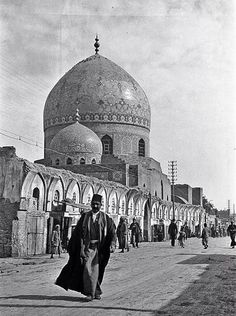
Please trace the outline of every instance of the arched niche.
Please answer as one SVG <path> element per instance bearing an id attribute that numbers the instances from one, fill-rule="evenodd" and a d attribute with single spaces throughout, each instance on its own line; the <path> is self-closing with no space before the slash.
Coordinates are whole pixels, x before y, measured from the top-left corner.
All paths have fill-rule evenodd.
<path id="1" fill-rule="evenodd" d="M 75 180 L 72 180 L 68 186 L 66 192 L 66 198 L 68 198 L 72 200 L 76 203 L 79 203 L 80 201 L 80 188 L 78 184 Z"/>
<path id="2" fill-rule="evenodd" d="M 73 203 L 78 204 L 80 201 L 80 189 L 78 183 L 74 180 L 72 180 L 69 184 L 66 191 L 66 195 L 65 198 L 69 199 L 73 201 Z M 68 205 L 67 204 L 66 209 L 69 213 L 72 212 L 73 212 L 78 209 L 70 205 Z"/>
<path id="3" fill-rule="evenodd" d="M 121 145 L 122 154 L 124 154 L 124 155 L 132 153 L 132 142 L 130 137 L 128 136 L 124 136 L 122 140 L 122 147 Z"/>
<path id="4" fill-rule="evenodd" d="M 62 204 L 59 203 L 64 199 L 64 188 L 62 180 L 59 178 L 54 178 L 50 185 L 48 189 L 48 196 L 47 200 L 48 204 L 52 207 L 58 207 Z"/>
<path id="5" fill-rule="evenodd" d="M 130 216 L 134 216 L 134 200 L 133 196 L 131 196 L 128 202 L 128 215 Z"/>
<path id="6" fill-rule="evenodd" d="M 106 214 L 107 210 L 107 195 L 106 191 L 104 187 L 100 187 L 97 193 L 101 195 L 102 196 L 102 200 L 101 211 L 105 212 Z"/>
<path id="7" fill-rule="evenodd" d="M 108 208 L 108 212 L 111 214 L 116 214 L 117 212 L 117 195 L 115 191 L 112 191 L 109 196 Z"/>
<path id="8" fill-rule="evenodd" d="M 20 209 L 27 209 L 33 211 L 42 211 L 44 210 L 45 200 L 45 190 L 46 192 L 45 184 L 44 180 L 41 174 L 29 172 L 26 177 L 23 183 L 21 191 L 21 198 Z"/>
<path id="9" fill-rule="evenodd" d="M 92 185 L 88 183 L 87 183 L 84 188 L 83 190 L 82 197 L 82 203 L 86 205 L 90 205 L 91 203 L 92 198 L 94 193 L 94 189 Z"/>
<path id="10" fill-rule="evenodd" d="M 119 214 L 121 215 L 125 215 L 126 213 L 126 197 L 124 193 L 122 194 L 121 195 L 119 199 Z"/>

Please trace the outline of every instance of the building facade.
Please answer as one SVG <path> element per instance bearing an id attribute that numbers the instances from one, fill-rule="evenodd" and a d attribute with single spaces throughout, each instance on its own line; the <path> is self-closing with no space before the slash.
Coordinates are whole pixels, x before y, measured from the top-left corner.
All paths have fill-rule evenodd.
<path id="1" fill-rule="evenodd" d="M 55 224 L 61 224 L 62 242 L 65 246 L 81 213 L 88 210 L 93 193 L 99 193 L 103 196 L 102 210 L 110 215 L 117 226 L 120 217 L 125 216 L 131 224 L 133 216 L 139 221 L 144 241 L 155 240 L 157 228 L 162 230 L 163 239 L 168 238 L 167 229 L 174 216 L 179 226 L 187 222 L 193 231 L 196 226 L 203 226 L 204 212 L 199 198 L 199 204 L 191 199 L 176 199 L 174 205 L 171 201 L 171 186 L 167 176 L 163 173 L 159 162 L 150 157 L 150 145 L 149 140 L 151 113 L 150 105 L 144 91 L 139 85 L 125 70 L 96 52 L 94 55 L 78 63 L 61 78 L 49 94 L 44 107 L 44 158 L 33 163 L 17 157 L 13 147 L 3 147 L 0 152 L 1 184 L 1 198 L 0 202 L 2 222 L 0 232 L 2 241 L 0 252 L 1 256 L 18 256 L 45 253 L 50 251 L 50 241 L 52 230 Z M 187 197 L 192 194 L 192 190 L 187 190 Z"/>

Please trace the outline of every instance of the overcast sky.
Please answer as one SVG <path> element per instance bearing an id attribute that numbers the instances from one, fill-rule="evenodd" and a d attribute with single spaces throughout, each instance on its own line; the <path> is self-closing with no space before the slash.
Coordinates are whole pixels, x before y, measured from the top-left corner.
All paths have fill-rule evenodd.
<path id="1" fill-rule="evenodd" d="M 132 75 L 145 91 L 151 105 L 152 115 L 150 139 L 152 157 L 160 162 L 164 173 L 168 173 L 168 160 L 178 160 L 178 183 L 186 183 L 193 187 L 202 186 L 206 197 L 219 209 L 227 206 L 227 201 L 231 199 L 231 204 L 236 203 L 236 120 L 235 103 L 236 99 L 235 74 L 235 0 L 106 0 L 79 1 L 53 0 L 49 1 L 11 0 L 0 0 L 1 12 L 1 37 L 0 58 L 1 66 L 0 89 L 0 146 L 12 145 L 16 147 L 18 156 L 33 161 L 43 157 L 43 109 L 48 94 L 55 84 L 70 68 L 83 59 L 94 54 L 94 37 L 98 32 L 100 40 L 100 54 L 116 63 Z M 14 139 L 21 135 L 21 141 Z M 34 144 L 30 145 L 22 141 Z"/>

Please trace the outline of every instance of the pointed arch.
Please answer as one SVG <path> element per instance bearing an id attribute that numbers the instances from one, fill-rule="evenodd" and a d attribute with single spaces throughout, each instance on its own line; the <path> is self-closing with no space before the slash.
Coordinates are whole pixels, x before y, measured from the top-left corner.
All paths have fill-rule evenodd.
<path id="1" fill-rule="evenodd" d="M 106 135 L 102 137 L 101 142 L 102 140 L 103 154 L 113 154 L 113 142 L 112 138 L 108 135 L 106 133 Z"/>
<path id="2" fill-rule="evenodd" d="M 90 205 L 92 199 L 93 193 L 94 195 L 94 190 L 93 186 L 89 183 L 86 183 L 84 189 L 83 187 L 82 199 L 82 203 L 86 205 Z"/>
<path id="3" fill-rule="evenodd" d="M 68 165 L 72 165 L 72 159 L 69 157 L 68 156 L 66 163 Z"/>
<path id="4" fill-rule="evenodd" d="M 140 139 L 138 145 L 138 155 L 141 157 L 145 157 L 145 141 L 142 139 Z"/>
<path id="5" fill-rule="evenodd" d="M 115 190 L 112 190 L 109 195 L 108 210 L 108 212 L 111 214 L 115 214 L 113 215 L 117 214 L 117 195 Z"/>
<path id="6" fill-rule="evenodd" d="M 26 204 L 22 201 L 28 201 L 27 204 L 29 208 L 34 208 L 38 210 L 44 210 L 46 191 L 46 186 L 45 181 L 43 177 L 40 173 L 29 172 L 24 180 L 21 191 L 21 198 L 20 209 L 26 209 Z"/>
<path id="7" fill-rule="evenodd" d="M 107 210 L 107 193 L 104 187 L 102 186 L 101 185 L 97 192 L 99 194 L 102 196 L 102 200 L 101 211 L 105 212 L 106 214 Z"/>

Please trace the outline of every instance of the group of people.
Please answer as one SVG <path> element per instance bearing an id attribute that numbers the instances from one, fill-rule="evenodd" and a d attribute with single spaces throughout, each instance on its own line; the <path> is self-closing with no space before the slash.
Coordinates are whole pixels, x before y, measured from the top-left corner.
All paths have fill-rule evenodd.
<path id="1" fill-rule="evenodd" d="M 168 230 L 168 234 L 170 235 L 171 245 L 171 246 L 175 247 L 175 242 L 176 238 L 179 242 L 179 245 L 184 248 L 184 243 L 187 238 L 186 230 L 186 226 L 181 226 L 178 236 L 178 229 L 176 224 L 175 219 L 173 219 L 170 224 Z M 230 236 L 231 240 L 230 246 L 233 248 L 236 246 L 236 240 L 235 242 L 236 232 L 236 226 L 232 220 L 231 223 L 228 227 L 227 230 L 228 235 Z M 205 222 L 201 234 L 202 244 L 205 250 L 208 248 L 208 242 L 210 234 L 210 231 Z"/>
<path id="2" fill-rule="evenodd" d="M 185 240 L 187 240 L 186 225 L 181 227 L 178 236 L 178 229 L 176 224 L 175 219 L 172 219 L 171 224 L 169 225 L 168 232 L 169 236 L 170 234 L 171 246 L 175 247 L 175 240 L 177 239 L 181 247 L 184 248 Z M 209 230 L 206 223 L 204 223 L 204 227 L 203 227 L 201 236 L 202 240 L 202 244 L 204 248 L 204 249 L 208 249 Z"/>
<path id="3" fill-rule="evenodd" d="M 84 294 L 86 301 L 91 301 L 95 299 L 100 300 L 102 292 L 101 285 L 106 267 L 109 261 L 110 253 L 115 252 L 116 242 L 116 236 L 118 237 L 119 245 L 122 253 L 125 249 L 129 252 L 129 245 L 128 232 L 131 231 L 131 243 L 134 247 L 138 247 L 141 231 L 139 224 L 134 217 L 133 221 L 129 228 L 126 217 L 121 217 L 118 227 L 116 228 L 113 220 L 106 214 L 100 211 L 101 207 L 102 196 L 98 194 L 94 194 L 91 203 L 91 210 L 82 214 L 73 232 L 68 244 L 67 250 L 69 254 L 69 259 L 56 280 L 55 284 L 67 290 L 70 289 Z M 52 256 L 60 247 L 60 227 L 58 224 L 53 232 L 52 241 Z M 174 247 L 178 232 L 177 226 L 173 218 L 168 230 L 170 237 L 172 246 Z M 228 229 L 231 239 L 231 245 L 233 248 L 236 244 L 235 242 L 236 226 L 232 222 Z M 208 248 L 208 229 L 205 223 L 202 233 L 202 241 L 204 248 Z M 181 247 L 184 247 L 184 241 L 187 237 L 184 225 L 180 230 L 178 239 Z"/>
<path id="4" fill-rule="evenodd" d="M 127 218 L 123 217 L 121 217 L 116 232 L 118 240 L 119 245 L 119 249 L 121 249 L 121 252 L 124 253 L 125 248 L 128 252 L 129 250 L 129 229 L 131 232 L 130 242 L 134 248 L 137 247 L 138 249 L 140 240 L 141 233 L 141 229 L 139 224 L 135 218 L 133 218 L 133 221 L 129 227 L 128 226 Z"/>

